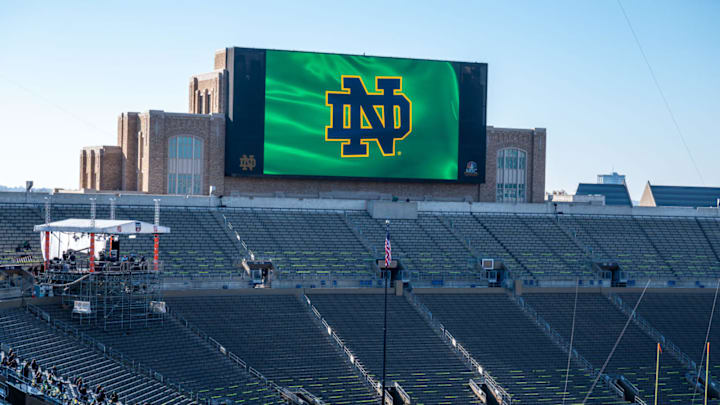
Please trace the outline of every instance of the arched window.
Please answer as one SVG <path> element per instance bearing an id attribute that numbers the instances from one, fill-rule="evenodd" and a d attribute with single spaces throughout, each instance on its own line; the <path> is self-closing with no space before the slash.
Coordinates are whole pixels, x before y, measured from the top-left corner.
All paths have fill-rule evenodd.
<path id="1" fill-rule="evenodd" d="M 190 136 L 176 136 L 170 138 L 168 142 L 168 194 L 202 194 L 203 190 L 204 160 L 203 156 L 204 148 L 204 143 L 202 139 Z"/>
<path id="2" fill-rule="evenodd" d="M 497 157 L 496 192 L 496 202 L 526 202 L 526 177 L 527 155 L 525 151 L 515 148 L 506 148 L 498 151 Z"/>

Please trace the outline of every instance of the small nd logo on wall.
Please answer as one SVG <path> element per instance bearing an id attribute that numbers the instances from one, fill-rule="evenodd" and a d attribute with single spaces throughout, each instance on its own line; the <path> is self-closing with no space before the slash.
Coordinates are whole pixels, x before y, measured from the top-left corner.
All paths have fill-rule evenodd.
<path id="1" fill-rule="evenodd" d="M 256 166 L 256 161 L 255 156 L 251 154 L 249 157 L 245 154 L 243 154 L 240 159 L 240 167 L 241 167 L 243 171 L 253 171 Z"/>
<path id="2" fill-rule="evenodd" d="M 402 77 L 376 76 L 375 81 L 375 92 L 368 92 L 361 77 L 354 75 L 341 75 L 342 91 L 326 91 L 326 106 L 330 107 L 331 124 L 325 127 L 325 141 L 341 141 L 341 157 L 369 157 L 369 144 L 373 141 L 377 142 L 379 149 L 383 156 L 396 156 L 396 141 L 405 139 L 412 131 L 412 102 L 402 91 Z"/>

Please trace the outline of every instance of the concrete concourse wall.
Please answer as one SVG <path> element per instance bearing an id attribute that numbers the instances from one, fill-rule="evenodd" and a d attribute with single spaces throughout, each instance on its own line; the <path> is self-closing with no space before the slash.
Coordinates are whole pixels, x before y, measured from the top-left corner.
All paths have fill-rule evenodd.
<path id="1" fill-rule="evenodd" d="M 110 205 L 110 198 L 115 198 L 116 205 L 154 206 L 154 199 L 160 199 L 160 206 L 179 206 L 184 207 L 282 209 L 307 210 L 368 210 L 368 204 L 378 204 L 378 200 L 288 197 L 284 198 L 274 197 L 259 197 L 249 196 L 233 197 L 162 195 L 155 195 L 132 193 L 56 193 L 52 194 L 42 193 L 0 192 L 0 203 L 13 204 L 44 204 L 46 197 L 50 198 L 52 204 L 90 204 L 89 198 L 95 198 L 98 205 Z M 633 216 L 681 217 L 703 217 L 720 218 L 720 208 L 664 207 L 624 207 L 558 203 L 557 207 L 552 203 L 503 204 L 499 203 L 423 201 L 412 201 L 413 205 L 417 204 L 417 213 L 474 213 L 576 215 Z M 387 201 L 383 204 L 408 204 L 404 202 L 394 203 Z"/>

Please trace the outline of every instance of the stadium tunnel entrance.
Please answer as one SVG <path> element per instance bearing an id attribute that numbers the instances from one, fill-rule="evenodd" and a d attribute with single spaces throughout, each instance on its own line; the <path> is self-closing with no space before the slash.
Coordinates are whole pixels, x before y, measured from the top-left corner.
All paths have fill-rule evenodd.
<path id="1" fill-rule="evenodd" d="M 628 282 L 627 274 L 617 262 L 609 262 L 594 262 L 592 265 L 596 273 L 600 276 L 602 280 L 609 280 L 612 287 L 626 287 Z"/>

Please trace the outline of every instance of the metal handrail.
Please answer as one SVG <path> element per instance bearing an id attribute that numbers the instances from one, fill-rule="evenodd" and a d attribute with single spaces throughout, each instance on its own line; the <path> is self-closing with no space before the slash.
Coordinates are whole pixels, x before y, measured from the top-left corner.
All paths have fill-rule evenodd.
<path id="1" fill-rule="evenodd" d="M 307 295 L 303 295 L 304 301 L 318 320 L 323 326 L 327 332 L 335 341 L 338 346 L 347 357 L 350 362 L 358 371 L 369 385 L 378 393 L 381 391 L 381 384 L 370 375 L 354 353 L 347 347 L 339 336 L 335 332 L 335 331 L 323 317 L 317 309 L 312 303 L 310 299 Z"/>
<path id="2" fill-rule="evenodd" d="M 241 368 L 260 380 L 264 384 L 268 386 L 282 396 L 283 396 L 286 390 L 266 377 L 256 369 L 250 366 L 248 363 L 214 339 L 198 328 L 189 323 L 189 321 L 178 313 L 172 310 L 170 306 L 167 309 L 167 313 L 185 327 L 210 345 L 224 356 L 228 358 L 235 363 Z"/>
<path id="3" fill-rule="evenodd" d="M 643 317 L 631 308 L 618 294 L 612 293 L 608 295 L 609 300 L 622 312 L 633 319 L 631 320 L 666 350 L 670 352 L 675 358 L 692 371 L 697 371 L 697 364 L 675 344 L 667 338 L 659 331 L 655 328 Z"/>
<path id="4" fill-rule="evenodd" d="M 51 317 L 50 314 L 35 305 L 27 303 L 26 310 L 31 314 L 37 317 L 52 327 L 70 336 L 74 337 L 86 346 L 100 353 L 105 357 L 109 359 L 117 362 L 134 372 L 144 375 L 166 385 L 175 382 L 141 363 L 127 357 L 120 352 L 112 348 L 101 343 L 94 338 L 72 326 Z M 177 390 L 180 395 L 188 396 L 192 398 L 194 393 L 189 390 L 182 389 L 180 384 L 176 382 Z"/>
<path id="5" fill-rule="evenodd" d="M 511 298 L 540 328 L 548 337 L 566 353 L 570 353 L 571 356 L 586 369 L 593 378 L 601 378 L 612 391 L 615 388 L 612 383 L 610 378 L 606 373 L 602 373 L 597 369 L 573 347 L 571 352 L 569 342 L 559 333 L 543 318 L 533 308 L 528 305 L 522 297 L 512 294 Z M 637 404 L 645 402 L 637 402 L 643 399 L 636 397 Z"/>
<path id="6" fill-rule="evenodd" d="M 480 375 L 484 383 L 494 391 L 501 399 L 504 405 L 508 405 L 512 403 L 512 397 L 490 374 L 458 341 L 442 324 L 433 317 L 432 313 L 419 299 L 416 295 L 406 290 L 404 294 L 410 303 L 416 308 L 443 339 L 447 343 L 457 352 L 461 355 L 464 360 L 469 364 L 472 370 Z"/>

